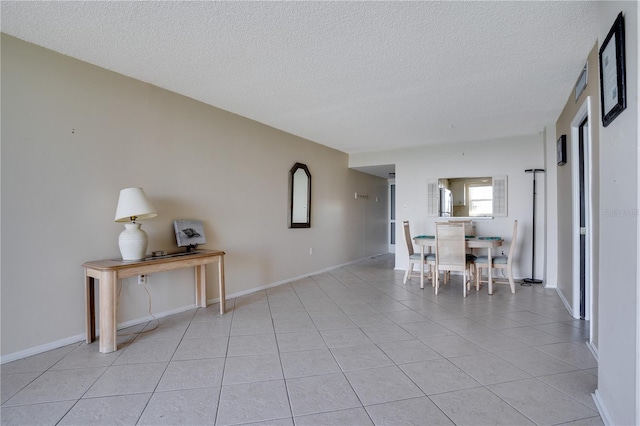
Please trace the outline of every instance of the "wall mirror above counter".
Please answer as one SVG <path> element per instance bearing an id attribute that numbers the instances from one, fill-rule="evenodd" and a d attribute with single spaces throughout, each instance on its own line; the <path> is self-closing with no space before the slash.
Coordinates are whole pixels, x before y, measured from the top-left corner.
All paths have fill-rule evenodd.
<path id="1" fill-rule="evenodd" d="M 456 177 L 432 179 L 427 180 L 427 205 L 428 216 L 466 218 L 489 218 L 499 216 L 507 216 L 507 178 L 505 174 L 501 176 L 467 177 Z"/>
<path id="2" fill-rule="evenodd" d="M 311 192 L 311 175 L 307 166 L 301 163 L 295 163 L 289 173 L 289 215 L 288 219 L 289 224 L 289 228 L 310 228 L 310 214 Z"/>

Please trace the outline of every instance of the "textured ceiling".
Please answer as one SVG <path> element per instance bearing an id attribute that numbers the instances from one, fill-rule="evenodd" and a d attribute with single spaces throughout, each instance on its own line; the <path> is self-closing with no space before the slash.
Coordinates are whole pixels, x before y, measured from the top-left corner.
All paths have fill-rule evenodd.
<path id="1" fill-rule="evenodd" d="M 348 153 L 533 134 L 557 119 L 596 40 L 596 3 L 592 2 L 261 2 L 13 2 L 1 1 L 2 32 L 70 56 L 167 89 Z"/>

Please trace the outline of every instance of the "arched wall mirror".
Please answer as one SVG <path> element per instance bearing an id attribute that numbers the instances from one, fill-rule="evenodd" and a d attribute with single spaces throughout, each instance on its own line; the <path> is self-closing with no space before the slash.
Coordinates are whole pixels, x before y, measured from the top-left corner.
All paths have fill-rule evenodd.
<path id="1" fill-rule="evenodd" d="M 296 163 L 290 171 L 289 176 L 289 228 L 310 228 L 310 214 L 311 192 L 311 175 L 306 165 L 301 163 Z"/>

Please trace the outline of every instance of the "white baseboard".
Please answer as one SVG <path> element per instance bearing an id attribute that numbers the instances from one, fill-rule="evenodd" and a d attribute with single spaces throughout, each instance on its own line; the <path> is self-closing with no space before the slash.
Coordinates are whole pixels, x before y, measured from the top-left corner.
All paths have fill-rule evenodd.
<path id="1" fill-rule="evenodd" d="M 86 340 L 86 333 L 76 335 L 72 336 L 5 355 L 0 357 L 0 364 L 4 364 L 10 362 L 79 342 Z M 388 253 L 380 253 L 357 260 L 330 267 L 317 271 L 284 280 L 259 287 L 227 295 L 226 299 L 238 297 L 277 286 L 304 278 L 330 271 L 345 266 L 378 256 L 383 255 Z M 189 305 L 155 314 L 154 317 L 147 316 L 120 323 L 116 326 L 118 330 L 126 328 L 153 320 L 154 318 L 161 318 L 183 312 L 191 309 L 195 309 L 195 304 Z M 208 304 L 219 303 L 219 298 L 207 299 Z M 96 329 L 96 335 L 99 335 L 99 329 Z"/>
<path id="2" fill-rule="evenodd" d="M 571 304 L 568 303 L 568 302 L 559 288 L 556 287 L 556 291 L 561 300 L 572 317 L 577 319 L 580 317 L 576 317 L 574 314 Z"/>
<path id="3" fill-rule="evenodd" d="M 82 341 L 86 339 L 86 335 L 85 333 L 73 336 L 26 349 L 24 350 L 5 355 L 0 358 L 0 364 L 3 364 L 34 355 L 36 355 L 44 352 L 62 347 Z"/>
<path id="4" fill-rule="evenodd" d="M 602 419 L 604 424 L 608 426 L 614 424 L 610 416 L 608 411 L 601 398 L 598 390 L 596 389 L 595 393 L 591 394 L 596 405 L 596 407 Z"/>
<path id="5" fill-rule="evenodd" d="M 118 330 L 130 327 L 157 319 L 172 315 L 191 310 L 196 308 L 195 303 L 193 304 L 155 314 L 152 316 L 147 316 L 140 318 L 135 319 L 125 322 L 117 324 L 117 328 Z M 96 334 L 99 335 L 99 327 L 96 331 Z"/>
<path id="6" fill-rule="evenodd" d="M 585 343 L 591 352 L 594 357 L 597 363 L 598 361 L 598 349 L 592 342 L 588 341 L 589 342 L 585 342 Z"/>
<path id="7" fill-rule="evenodd" d="M 0 358 L 0 364 L 3 364 L 38 354 L 86 340 L 86 333 L 76 335 L 72 336 L 16 352 L 10 354 L 4 355 Z M 161 318 L 183 312 L 191 309 L 195 309 L 195 304 L 186 306 L 166 311 L 155 314 L 154 317 L 148 316 L 117 324 L 117 328 L 118 330 L 126 328 L 153 320 L 154 318 Z M 98 327 L 96 331 L 96 336 L 100 335 Z"/>
<path id="8" fill-rule="evenodd" d="M 246 290 L 226 295 L 226 300 L 254 293 L 260 291 L 279 286 L 280 285 L 296 281 L 305 278 L 320 274 L 346 266 L 360 262 L 364 260 L 384 255 L 389 253 L 380 253 L 378 254 L 371 255 L 364 258 L 333 266 L 291 278 Z M 215 298 L 213 299 L 207 299 L 208 304 L 218 303 L 220 298 Z"/>

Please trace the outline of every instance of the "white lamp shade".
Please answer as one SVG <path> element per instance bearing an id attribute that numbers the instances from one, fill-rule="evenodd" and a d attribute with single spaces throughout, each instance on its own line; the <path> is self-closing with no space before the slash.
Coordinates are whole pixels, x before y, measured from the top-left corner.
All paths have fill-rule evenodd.
<path id="1" fill-rule="evenodd" d="M 121 189 L 115 217 L 115 222 L 128 222 L 134 220 L 131 218 L 140 219 L 148 219 L 158 216 L 157 212 L 147 198 L 142 188 L 137 187 L 133 188 Z"/>

